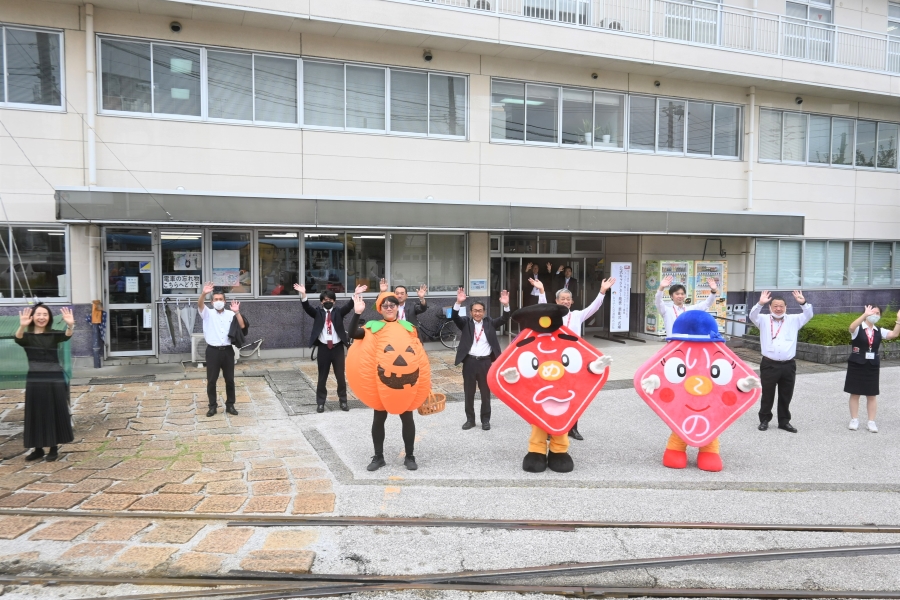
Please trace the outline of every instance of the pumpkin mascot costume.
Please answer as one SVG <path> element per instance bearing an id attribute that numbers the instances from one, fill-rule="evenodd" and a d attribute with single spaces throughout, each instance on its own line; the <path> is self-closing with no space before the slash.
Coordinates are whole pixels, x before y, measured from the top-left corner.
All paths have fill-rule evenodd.
<path id="1" fill-rule="evenodd" d="M 523 470 L 536 473 L 549 469 L 558 472 L 571 472 L 575 465 L 568 451 L 569 443 L 568 432 L 597 395 L 608 379 L 611 357 L 605 356 L 576 333 L 564 326 L 564 317 L 570 312 L 567 307 L 555 304 L 537 304 L 517 310 L 511 317 L 523 327 L 520 334 L 494 362 L 488 374 L 488 381 L 491 391 L 532 426 L 532 432 L 527 453 L 523 461 Z"/>
<path id="2" fill-rule="evenodd" d="M 431 389 L 430 363 L 413 325 L 405 320 L 397 320 L 399 301 L 391 292 L 383 292 L 377 297 L 375 309 L 384 316 L 382 320 L 369 321 L 363 326 L 358 325 L 366 305 L 360 294 L 354 295 L 354 314 L 349 325 L 349 336 L 355 340 L 347 354 L 347 378 L 349 386 L 360 400 L 375 411 L 372 427 L 372 435 L 375 453 L 367 469 L 372 472 L 385 465 L 383 446 L 385 435 L 384 425 L 389 414 L 399 415 L 402 422 L 402 434 L 406 452 L 404 464 L 408 470 L 418 469 L 414 454 L 415 425 L 412 412 L 424 403 Z"/>

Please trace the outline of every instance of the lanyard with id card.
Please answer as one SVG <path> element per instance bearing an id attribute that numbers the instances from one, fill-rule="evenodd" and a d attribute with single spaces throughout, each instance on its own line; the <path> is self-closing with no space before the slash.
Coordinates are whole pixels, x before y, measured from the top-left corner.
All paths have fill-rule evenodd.
<path id="1" fill-rule="evenodd" d="M 869 343 L 869 350 L 865 354 L 865 360 L 875 360 L 875 352 L 873 352 L 874 339 L 875 335 L 874 328 L 871 329 L 864 327 L 865 332 Z"/>

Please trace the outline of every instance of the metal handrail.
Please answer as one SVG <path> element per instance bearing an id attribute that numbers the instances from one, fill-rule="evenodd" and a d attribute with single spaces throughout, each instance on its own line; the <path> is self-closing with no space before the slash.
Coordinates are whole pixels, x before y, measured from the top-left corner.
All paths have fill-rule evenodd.
<path id="1" fill-rule="evenodd" d="M 564 23 L 570 25 L 710 46 L 894 74 L 900 73 L 900 38 L 869 31 L 702 0 L 392 0 L 404 2 L 418 2 L 476 12 Z"/>

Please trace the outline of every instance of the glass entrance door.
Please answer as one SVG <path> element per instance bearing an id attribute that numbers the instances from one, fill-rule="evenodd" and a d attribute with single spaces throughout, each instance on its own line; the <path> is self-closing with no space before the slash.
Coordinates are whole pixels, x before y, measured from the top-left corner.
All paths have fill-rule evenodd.
<path id="1" fill-rule="evenodd" d="M 582 290 L 582 297 L 583 307 L 588 305 L 598 296 L 602 281 L 606 276 L 606 264 L 602 256 L 577 259 L 573 262 L 583 269 L 583 276 L 580 280 L 584 282 Z M 606 324 L 609 307 L 608 296 L 604 301 L 604 305 L 589 319 L 584 322 L 584 336 L 596 333 Z"/>
<path id="2" fill-rule="evenodd" d="M 106 304 L 108 308 L 107 341 L 110 356 L 136 356 L 156 354 L 156 311 L 153 302 L 153 279 L 155 263 L 152 254 L 144 255 L 130 254 L 126 257 L 106 256 Z"/>

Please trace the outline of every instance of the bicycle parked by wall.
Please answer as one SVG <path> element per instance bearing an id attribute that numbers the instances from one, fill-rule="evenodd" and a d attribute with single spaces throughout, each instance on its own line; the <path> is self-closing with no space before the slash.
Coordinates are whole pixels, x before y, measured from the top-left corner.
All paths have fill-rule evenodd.
<path id="1" fill-rule="evenodd" d="M 432 330 L 422 323 L 419 323 L 418 327 L 429 341 L 439 341 L 446 347 L 450 349 L 456 349 L 459 345 L 461 333 L 452 320 L 451 315 L 452 307 L 444 307 L 441 312 L 439 324 L 436 329 Z"/>

